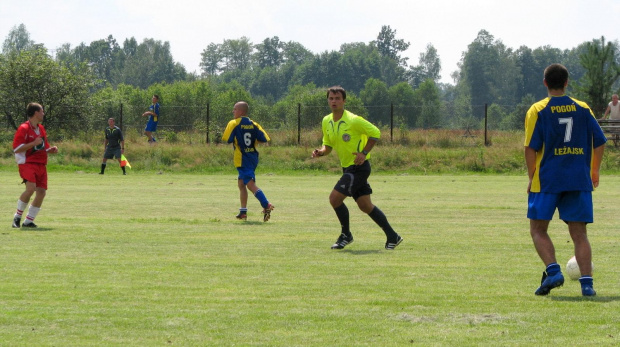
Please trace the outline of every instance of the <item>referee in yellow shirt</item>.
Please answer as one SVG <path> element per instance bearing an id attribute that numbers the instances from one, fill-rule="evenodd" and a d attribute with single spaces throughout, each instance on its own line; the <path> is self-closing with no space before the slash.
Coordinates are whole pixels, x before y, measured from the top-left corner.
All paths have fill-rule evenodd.
<path id="1" fill-rule="evenodd" d="M 372 190 L 367 180 L 371 173 L 370 158 L 370 152 L 380 137 L 380 130 L 375 126 L 363 118 L 345 110 L 346 94 L 345 89 L 339 86 L 328 88 L 327 97 L 332 113 L 324 117 L 322 122 L 323 144 L 320 149 L 315 149 L 312 153 L 313 158 L 328 155 L 334 148 L 339 158 L 343 169 L 343 174 L 330 194 L 329 200 L 336 213 L 341 225 L 341 234 L 331 249 L 342 249 L 354 241 L 349 226 L 349 212 L 347 207 L 344 203 L 345 198 L 349 196 L 353 197 L 361 211 L 369 215 L 385 232 L 387 238 L 385 249 L 392 250 L 402 242 L 403 238 L 392 229 L 385 215 L 379 208 L 372 204 L 370 196 Z"/>

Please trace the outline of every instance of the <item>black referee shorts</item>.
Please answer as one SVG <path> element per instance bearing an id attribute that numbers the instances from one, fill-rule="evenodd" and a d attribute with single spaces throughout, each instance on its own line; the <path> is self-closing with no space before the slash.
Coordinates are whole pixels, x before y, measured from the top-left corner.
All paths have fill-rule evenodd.
<path id="1" fill-rule="evenodd" d="M 343 174 L 333 189 L 347 196 L 353 197 L 356 201 L 360 196 L 372 194 L 372 190 L 368 182 L 368 178 L 371 172 L 371 166 L 368 160 L 361 165 L 353 165 L 343 169 Z"/>

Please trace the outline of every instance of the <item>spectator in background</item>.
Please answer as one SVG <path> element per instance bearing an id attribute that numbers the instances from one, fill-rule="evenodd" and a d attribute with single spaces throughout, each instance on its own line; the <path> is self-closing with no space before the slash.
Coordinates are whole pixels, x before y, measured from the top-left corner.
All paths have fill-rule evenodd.
<path id="1" fill-rule="evenodd" d="M 152 104 L 149 108 L 150 111 L 144 112 L 142 116 L 149 117 L 145 129 L 145 134 L 148 138 L 148 143 L 152 144 L 156 142 L 155 136 L 154 138 L 153 133 L 157 131 L 158 119 L 160 114 L 159 95 L 153 95 L 152 100 Z"/>
<path id="2" fill-rule="evenodd" d="M 609 103 L 604 115 L 601 119 L 606 119 L 609 114 L 609 119 L 612 120 L 620 120 L 620 104 L 619 99 L 617 94 L 613 94 L 615 95 L 612 95 L 612 101 Z"/>

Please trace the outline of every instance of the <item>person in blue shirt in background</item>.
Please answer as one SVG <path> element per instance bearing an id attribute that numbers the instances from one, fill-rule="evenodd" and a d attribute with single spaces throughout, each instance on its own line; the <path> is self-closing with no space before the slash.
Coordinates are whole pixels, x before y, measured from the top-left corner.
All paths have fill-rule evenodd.
<path id="1" fill-rule="evenodd" d="M 145 134 L 148 138 L 148 143 L 153 144 L 156 140 L 152 133 L 156 132 L 160 113 L 159 96 L 157 95 L 153 95 L 152 100 L 152 104 L 149 108 L 149 111 L 143 113 L 142 116 L 149 117 L 147 124 L 145 128 Z"/>

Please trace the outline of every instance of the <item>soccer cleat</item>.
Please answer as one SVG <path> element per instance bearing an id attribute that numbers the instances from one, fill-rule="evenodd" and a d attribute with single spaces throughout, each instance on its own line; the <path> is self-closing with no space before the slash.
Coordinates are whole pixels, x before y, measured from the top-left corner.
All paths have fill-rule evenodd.
<path id="1" fill-rule="evenodd" d="M 275 207 L 270 203 L 269 203 L 267 207 L 268 208 L 263 209 L 263 221 L 266 222 L 270 219 L 270 215 L 272 211 L 273 211 Z"/>
<path id="2" fill-rule="evenodd" d="M 582 296 L 596 296 L 596 292 L 593 288 L 592 286 L 582 286 Z"/>
<path id="3" fill-rule="evenodd" d="M 20 226 L 21 218 L 16 216 L 17 217 L 14 217 L 12 225 L 13 228 L 20 228 Z"/>
<path id="4" fill-rule="evenodd" d="M 22 228 L 37 228 L 37 225 L 35 223 L 31 222 L 32 223 L 26 223 L 22 224 Z"/>
<path id="5" fill-rule="evenodd" d="M 349 244 L 353 242 L 353 238 L 352 235 L 348 236 L 343 233 L 342 233 L 337 240 L 331 247 L 331 249 L 342 249 Z"/>
<path id="6" fill-rule="evenodd" d="M 549 294 L 551 290 L 564 284 L 564 278 L 561 272 L 559 272 L 552 276 L 548 276 L 546 270 L 543 274 L 541 281 L 541 286 L 535 291 L 535 295 L 545 296 Z"/>
<path id="7" fill-rule="evenodd" d="M 387 241 L 385 245 L 385 249 L 388 250 L 394 250 L 394 248 L 400 244 L 403 240 L 403 238 L 399 235 L 397 235 L 397 240 L 394 242 Z"/>
<path id="8" fill-rule="evenodd" d="M 236 214 L 236 219 L 242 220 L 246 220 L 247 218 L 247 213 L 245 212 L 240 212 L 237 216 Z"/>

